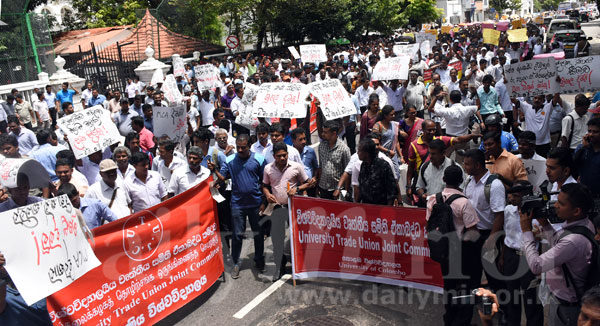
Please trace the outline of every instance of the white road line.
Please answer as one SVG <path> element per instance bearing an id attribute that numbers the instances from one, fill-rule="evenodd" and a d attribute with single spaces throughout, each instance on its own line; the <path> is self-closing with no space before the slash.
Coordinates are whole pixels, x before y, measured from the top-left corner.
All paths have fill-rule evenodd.
<path id="1" fill-rule="evenodd" d="M 291 274 L 285 274 L 277 281 L 257 296 L 250 302 L 236 313 L 233 316 L 234 318 L 241 319 L 264 300 L 282 286 L 285 282 L 291 278 Z"/>

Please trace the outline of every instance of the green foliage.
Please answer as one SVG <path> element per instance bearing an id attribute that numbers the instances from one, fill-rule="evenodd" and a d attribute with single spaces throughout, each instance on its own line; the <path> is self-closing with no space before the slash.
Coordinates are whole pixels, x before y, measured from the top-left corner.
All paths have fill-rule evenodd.
<path id="1" fill-rule="evenodd" d="M 561 0 L 534 0 L 534 6 L 535 10 L 540 11 L 544 11 L 557 10 L 558 8 L 559 3 L 563 1 Z"/>
<path id="2" fill-rule="evenodd" d="M 436 0 L 403 0 L 401 7 L 406 8 L 401 13 L 402 24 L 409 24 L 412 26 L 420 26 L 420 24 L 432 22 L 440 18 L 443 12 L 443 10 L 436 7 Z"/>
<path id="3" fill-rule="evenodd" d="M 498 13 L 502 13 L 503 11 L 507 9 L 517 11 L 515 10 L 520 10 L 522 6 L 522 4 L 521 0 L 490 0 L 489 5 L 495 9 Z"/>
<path id="4" fill-rule="evenodd" d="M 171 0 L 162 4 L 158 9 L 156 13 L 159 21 L 172 31 L 196 38 L 206 40 L 213 43 L 220 43 L 222 35 L 222 25 L 219 17 L 221 6 L 217 1 L 205 0 Z"/>

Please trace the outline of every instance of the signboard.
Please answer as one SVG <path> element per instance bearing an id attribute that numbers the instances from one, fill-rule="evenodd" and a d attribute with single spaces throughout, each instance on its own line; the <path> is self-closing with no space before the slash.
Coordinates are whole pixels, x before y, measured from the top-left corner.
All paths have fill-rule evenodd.
<path id="1" fill-rule="evenodd" d="M 461 61 L 455 61 L 453 62 L 448 64 L 449 69 L 450 68 L 454 68 L 457 70 L 458 74 L 457 78 L 459 79 L 462 78 L 462 65 Z M 424 70 L 423 77 L 423 82 L 426 84 L 431 83 L 432 79 L 433 70 L 431 69 L 426 69 L 428 70 Z"/>
<path id="2" fill-rule="evenodd" d="M 30 305 L 64 288 L 91 270 L 100 265 L 100 261 L 96 257 L 85 236 L 74 208 L 66 195 L 61 196 L 0 213 L 0 247 L 6 259 L 6 269 L 26 303 Z"/>
<path id="3" fill-rule="evenodd" d="M 408 79 L 408 73 L 410 57 L 405 55 L 401 56 L 389 58 L 385 58 L 379 61 L 373 69 L 373 73 L 372 78 L 373 81 L 392 80 L 398 79 L 399 80 L 404 80 Z"/>
<path id="4" fill-rule="evenodd" d="M 206 64 L 202 65 L 198 65 L 194 67 L 195 77 L 197 81 L 197 86 L 199 91 L 210 90 L 210 89 L 219 85 L 220 81 L 219 72 L 218 68 L 211 64 Z"/>
<path id="5" fill-rule="evenodd" d="M 545 58 L 543 59 L 531 60 L 517 63 L 505 66 L 505 75 L 508 81 L 506 85 L 512 97 L 522 96 L 522 97 L 552 94 L 560 91 L 559 84 L 556 80 L 556 63 L 554 58 Z"/>
<path id="6" fill-rule="evenodd" d="M 590 56 L 586 57 L 583 57 L 556 61 L 556 70 L 561 79 L 560 87 L 561 93 L 583 93 L 600 90 L 600 56 Z"/>
<path id="7" fill-rule="evenodd" d="M 338 79 L 330 79 L 326 80 L 313 82 L 309 85 L 311 94 L 318 98 L 322 112 L 326 119 L 330 120 L 348 116 L 353 114 L 357 114 L 357 110 L 354 104 L 350 98 L 347 92 L 343 87 Z"/>
<path id="8" fill-rule="evenodd" d="M 290 199 L 290 233 L 292 253 L 292 266 L 294 279 L 301 279 L 319 277 L 343 278 L 397 285 L 442 293 L 443 281 L 440 265 L 429 258 L 425 226 L 425 209 L 358 204 L 295 196 Z"/>
<path id="9" fill-rule="evenodd" d="M 507 33 L 508 37 L 508 41 L 513 43 L 520 42 L 528 42 L 527 29 L 521 28 L 523 29 L 518 29 L 508 30 Z"/>
<path id="10" fill-rule="evenodd" d="M 509 27 L 509 22 L 498 22 L 496 25 L 496 30 L 501 31 L 507 31 Z"/>
<path id="11" fill-rule="evenodd" d="M 522 21 L 520 19 L 516 19 L 512 21 L 511 24 L 514 30 L 515 29 L 519 29 L 523 27 L 522 25 Z"/>
<path id="12" fill-rule="evenodd" d="M 154 134 L 157 138 L 163 135 L 168 135 L 170 139 L 176 143 L 180 142 L 187 129 L 187 117 L 185 105 L 181 105 L 176 107 L 161 107 L 153 106 L 153 120 Z"/>
<path id="13" fill-rule="evenodd" d="M 486 22 L 488 23 L 481 23 L 481 26 L 482 30 L 485 29 L 494 29 L 494 23 Z"/>
<path id="14" fill-rule="evenodd" d="M 540 185 L 547 179 L 546 168 L 546 160 L 542 160 L 524 159 L 521 158 L 521 160 L 527 173 L 527 177 L 529 182 L 533 185 L 533 189 L 534 193 L 540 193 Z"/>
<path id="15" fill-rule="evenodd" d="M 278 82 L 276 83 L 265 83 L 261 85 L 257 93 L 253 106 L 253 116 L 257 117 L 274 118 L 305 118 L 307 111 L 305 105 L 305 101 L 309 94 L 309 90 L 307 85 L 300 83 L 292 83 Z"/>
<path id="16" fill-rule="evenodd" d="M 301 57 L 300 55 L 294 46 L 290 46 L 289 48 L 288 46 L 288 49 L 294 58 L 295 59 L 300 59 Z"/>
<path id="17" fill-rule="evenodd" d="M 215 216 L 216 207 L 209 190 L 210 179 L 177 196 L 141 212 L 94 229 L 94 253 L 103 264 L 69 286 L 48 298 L 48 311 L 54 325 L 152 325 L 187 304 L 210 288 L 224 271 L 218 223 Z"/>
<path id="18" fill-rule="evenodd" d="M 183 59 L 179 56 L 173 60 L 173 75 L 176 76 L 184 76 L 185 71 L 185 67 Z"/>
<path id="19" fill-rule="evenodd" d="M 300 45 L 300 54 L 302 62 L 305 63 L 325 62 L 328 60 L 326 50 L 325 44 L 307 44 L 305 45 Z"/>
<path id="20" fill-rule="evenodd" d="M 416 55 L 419 49 L 419 44 L 414 43 L 416 44 L 398 45 L 394 45 L 393 48 L 393 52 L 396 56 L 407 55 L 411 58 Z"/>
<path id="21" fill-rule="evenodd" d="M 57 123 L 61 130 L 67 135 L 69 143 L 75 155 L 76 159 L 80 159 L 98 151 L 102 151 L 107 147 L 120 141 L 120 134 L 115 124 L 110 117 L 110 112 L 104 109 L 101 104 L 81 111 L 77 111 L 70 115 L 60 118 Z"/>
<path id="22" fill-rule="evenodd" d="M 421 54 L 423 57 L 428 56 L 431 52 L 431 48 L 430 41 L 428 40 L 426 40 L 421 43 L 420 48 Z"/>
<path id="23" fill-rule="evenodd" d="M 234 35 L 229 35 L 226 39 L 226 46 L 231 50 L 232 50 L 238 47 L 240 43 L 238 37 Z"/>
<path id="24" fill-rule="evenodd" d="M 256 95 L 260 87 L 250 83 L 244 83 L 244 93 L 241 100 L 243 107 L 237 111 L 238 114 L 235 119 L 235 123 L 236 123 L 250 129 L 251 128 L 256 128 L 259 122 L 257 118 L 252 116 L 253 104 L 253 99 Z"/>
<path id="25" fill-rule="evenodd" d="M 488 44 L 492 44 L 497 46 L 499 42 L 500 33 L 501 32 L 493 29 L 483 29 L 483 43 Z"/>
<path id="26" fill-rule="evenodd" d="M 177 104 L 181 103 L 183 99 L 183 96 L 179 90 L 175 77 L 171 74 L 166 76 L 165 81 L 161 89 L 164 93 L 166 99 L 170 105 Z"/>

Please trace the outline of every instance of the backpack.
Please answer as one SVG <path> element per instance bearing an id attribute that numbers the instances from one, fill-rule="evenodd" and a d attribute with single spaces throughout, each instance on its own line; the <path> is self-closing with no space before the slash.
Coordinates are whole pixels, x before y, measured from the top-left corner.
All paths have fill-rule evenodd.
<path id="1" fill-rule="evenodd" d="M 594 233 L 584 226 L 572 226 L 574 227 L 564 228 L 565 231 L 559 236 L 559 240 L 570 234 L 578 234 L 583 236 L 592 244 L 592 253 L 590 266 L 584 287 L 584 289 L 589 289 L 594 287 L 600 285 L 600 247 L 594 238 Z M 562 264 L 563 273 L 565 277 L 565 281 L 568 288 L 573 285 L 573 278 L 566 264 Z M 580 304 L 584 293 L 575 287 L 576 296 Z"/>
<path id="2" fill-rule="evenodd" d="M 427 238 L 428 246 L 430 250 L 430 258 L 438 263 L 447 262 L 450 256 L 450 251 L 455 250 L 455 248 L 451 248 L 449 238 L 452 236 L 456 237 L 455 229 L 453 221 L 454 219 L 454 214 L 450 205 L 455 200 L 459 198 L 467 198 L 463 195 L 459 194 L 454 194 L 450 196 L 444 201 L 442 194 L 441 192 L 436 194 L 436 203 L 433 207 L 428 222 L 427 220 L 426 229 L 428 233 Z M 453 241 L 453 243 L 457 243 L 457 241 Z"/>
<path id="3" fill-rule="evenodd" d="M 491 190 L 491 185 L 493 181 L 499 179 L 498 175 L 496 174 L 490 174 L 487 179 L 484 185 L 484 195 L 489 205 L 490 202 Z M 467 184 L 471 182 L 473 180 L 472 176 L 469 180 L 469 181 Z"/>

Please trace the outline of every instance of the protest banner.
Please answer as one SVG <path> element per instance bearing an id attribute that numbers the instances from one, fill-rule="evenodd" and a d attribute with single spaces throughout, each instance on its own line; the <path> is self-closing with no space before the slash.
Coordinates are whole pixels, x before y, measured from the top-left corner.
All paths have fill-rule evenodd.
<path id="1" fill-rule="evenodd" d="M 162 70 L 163 69 L 156 69 L 153 74 L 151 80 L 150 85 L 155 86 L 159 84 L 164 82 L 164 74 Z"/>
<path id="2" fill-rule="evenodd" d="M 423 57 L 428 56 L 431 52 L 431 48 L 430 41 L 428 40 L 426 40 L 421 43 L 420 48 L 421 54 Z"/>
<path id="3" fill-rule="evenodd" d="M 381 59 L 373 69 L 373 74 L 371 79 L 374 81 L 393 80 L 397 79 L 400 80 L 404 80 L 408 79 L 408 72 L 410 57 L 406 55 L 401 56 Z"/>
<path id="4" fill-rule="evenodd" d="M 320 103 L 320 107 L 326 119 L 329 120 L 335 119 L 351 115 L 357 113 L 356 108 L 347 92 L 343 87 L 339 79 L 329 79 L 327 80 L 317 81 L 310 84 L 310 91 L 313 96 L 317 97 Z"/>
<path id="5" fill-rule="evenodd" d="M 163 135 L 168 135 L 171 140 L 176 143 L 180 142 L 187 129 L 187 117 L 185 105 L 180 105 L 176 107 L 161 107 L 153 106 L 153 119 L 154 135 L 159 138 Z"/>
<path id="6" fill-rule="evenodd" d="M 183 60 L 184 59 L 179 56 L 173 60 L 173 75 L 176 76 L 184 76 L 185 72 L 185 65 Z"/>
<path id="7" fill-rule="evenodd" d="M 496 30 L 499 31 L 507 31 L 509 27 L 510 23 L 508 22 L 498 22 L 496 25 Z"/>
<path id="8" fill-rule="evenodd" d="M 512 24 L 513 29 L 519 29 L 523 27 L 522 24 L 522 23 L 521 19 L 516 19 L 511 21 L 511 26 Z"/>
<path id="9" fill-rule="evenodd" d="M 67 135 L 69 143 L 75 155 L 76 159 L 80 159 L 98 151 L 102 151 L 107 147 L 120 141 L 120 134 L 115 124 L 110 117 L 110 112 L 104 109 L 101 105 L 97 105 L 58 119 L 57 123 L 61 130 Z"/>
<path id="10" fill-rule="evenodd" d="M 430 30 L 431 28 L 431 24 L 422 24 L 422 29 L 423 31 Z"/>
<path id="11" fill-rule="evenodd" d="M 527 173 L 527 177 L 529 182 L 533 185 L 533 189 L 534 193 L 540 193 L 540 186 L 543 182 L 547 180 L 546 167 L 546 159 L 542 160 L 524 159 L 521 158 L 521 160 Z"/>
<path id="12" fill-rule="evenodd" d="M 301 279 L 317 277 L 345 278 L 410 287 L 442 293 L 443 282 L 440 265 L 429 258 L 425 226 L 425 209 L 420 209 L 351 203 L 295 196 L 290 199 L 290 240 L 292 251 L 293 279 Z"/>
<path id="13" fill-rule="evenodd" d="M 453 27 L 454 26 L 441 26 L 441 34 L 449 34 Z"/>
<path id="14" fill-rule="evenodd" d="M 500 33 L 501 32 L 493 29 L 483 29 L 483 43 L 488 44 L 492 44 L 497 46 L 499 42 Z"/>
<path id="15" fill-rule="evenodd" d="M 433 34 L 425 32 L 419 32 L 415 34 L 415 42 L 419 44 L 421 44 L 425 41 L 435 42 L 436 38 L 435 34 Z"/>
<path id="16" fill-rule="evenodd" d="M 169 105 L 180 104 L 183 99 L 183 96 L 178 87 L 177 82 L 173 74 L 166 75 L 166 77 L 163 85 L 161 89 L 164 93 L 165 99 L 168 101 Z"/>
<path id="17" fill-rule="evenodd" d="M 434 40 L 437 40 L 438 30 L 434 29 L 429 30 L 425 31 L 425 33 L 432 35 L 434 38 Z"/>
<path id="18" fill-rule="evenodd" d="M 508 39 L 509 42 L 528 42 L 527 29 L 521 28 L 523 29 L 515 29 L 509 30 L 507 31 Z"/>
<path id="19" fill-rule="evenodd" d="M 493 29 L 495 28 L 494 23 L 488 22 L 484 23 L 481 23 L 481 26 L 482 30 L 485 29 Z"/>
<path id="20" fill-rule="evenodd" d="M 300 45 L 300 54 L 302 62 L 305 63 L 326 62 L 328 60 L 327 57 L 326 48 L 325 44 L 306 44 L 304 45 Z"/>
<path id="21" fill-rule="evenodd" d="M 561 81 L 560 85 L 561 89 L 561 93 L 583 93 L 598 90 L 600 90 L 600 56 L 590 56 L 586 57 L 583 57 L 556 61 L 556 68 L 557 74 L 561 77 Z"/>
<path id="22" fill-rule="evenodd" d="M 5 267 L 10 276 L 26 303 L 30 305 L 64 288 L 91 270 L 99 266 L 100 262 L 95 255 L 85 236 L 74 208 L 66 195 L 61 196 L 0 213 L 0 247 L 6 259 Z"/>
<path id="23" fill-rule="evenodd" d="M 39 188 L 44 188 L 48 187 L 50 180 L 47 170 L 36 160 L 28 158 L 21 158 L 17 159 L 9 158 L 4 158 L 0 163 L 0 183 L 5 188 L 13 188 L 17 187 L 17 178 L 18 174 L 24 174 L 28 176 L 30 188 L 32 189 Z"/>
<path id="24" fill-rule="evenodd" d="M 453 62 L 448 64 L 448 69 L 455 68 L 458 72 L 457 78 L 460 79 L 462 78 L 462 65 L 461 61 L 455 61 Z M 431 69 L 426 69 L 428 70 L 424 70 L 423 77 L 423 83 L 426 84 L 431 83 L 432 79 L 433 70 Z"/>
<path id="25" fill-rule="evenodd" d="M 243 107 L 237 111 L 237 115 L 235 119 L 235 123 L 243 126 L 247 128 L 256 128 L 259 122 L 257 118 L 252 116 L 253 103 L 253 99 L 256 95 L 260 87 L 250 83 L 244 83 L 244 93 L 241 100 Z"/>
<path id="26" fill-rule="evenodd" d="M 294 58 L 295 59 L 300 59 L 301 57 L 297 50 L 296 50 L 295 46 L 292 46 L 288 47 L 288 49 Z"/>
<path id="27" fill-rule="evenodd" d="M 261 85 L 257 93 L 253 106 L 253 117 L 278 118 L 306 118 L 306 112 L 305 101 L 309 94 L 309 89 L 307 85 L 300 83 L 292 83 L 278 82 L 276 83 L 265 83 Z"/>
<path id="28" fill-rule="evenodd" d="M 393 52 L 396 56 L 407 55 L 412 58 L 414 56 L 415 56 L 418 51 L 420 47 L 419 44 L 414 43 L 416 44 L 398 45 L 394 45 L 393 48 Z"/>
<path id="29" fill-rule="evenodd" d="M 507 88 L 512 96 L 522 96 L 522 97 L 553 94 L 559 91 L 559 84 L 556 80 L 556 63 L 554 58 L 545 58 L 543 59 L 525 61 L 505 66 L 505 75 L 507 79 Z"/>
<path id="30" fill-rule="evenodd" d="M 211 64 L 206 64 L 202 65 L 198 65 L 194 67 L 195 77 L 197 81 L 197 86 L 199 91 L 209 90 L 217 85 L 220 81 L 218 68 Z"/>
<path id="31" fill-rule="evenodd" d="M 210 194 L 209 179 L 187 191 L 141 212 L 94 229 L 94 252 L 103 265 L 89 272 L 68 287 L 50 296 L 47 301 L 49 314 L 54 325 L 152 325 L 188 303 L 211 287 L 223 272 L 222 250 L 216 215 L 216 205 Z"/>

